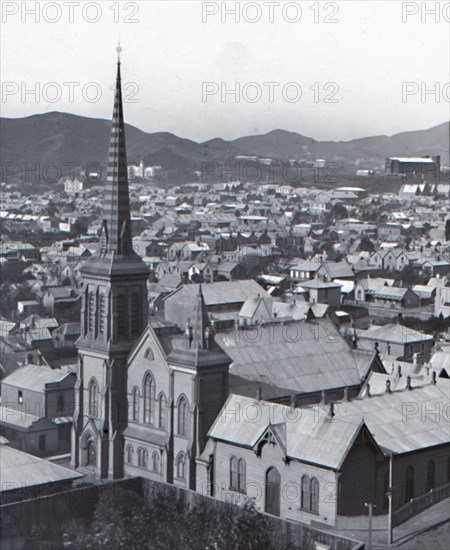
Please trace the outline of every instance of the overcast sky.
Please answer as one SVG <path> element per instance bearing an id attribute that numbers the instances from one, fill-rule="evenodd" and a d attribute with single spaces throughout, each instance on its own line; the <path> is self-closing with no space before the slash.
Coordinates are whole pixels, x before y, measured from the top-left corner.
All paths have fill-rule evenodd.
<path id="1" fill-rule="evenodd" d="M 198 141 L 219 137 L 230 139 L 281 128 L 322 140 L 345 140 L 365 136 L 428 128 L 449 119 L 449 17 L 448 2 L 427 2 L 429 9 L 438 4 L 441 13 L 428 15 L 422 11 L 422 2 L 353 0 L 332 2 L 272 2 L 270 6 L 252 2 L 240 1 L 240 22 L 223 12 L 222 2 L 176 1 L 110 2 L 26 2 L 29 9 L 38 4 L 40 22 L 35 21 L 36 15 L 24 13 L 21 3 L 2 0 L 1 72 L 2 84 L 1 115 L 7 117 L 20 117 L 54 110 L 92 117 L 111 118 L 113 94 L 109 89 L 115 78 L 116 45 L 119 37 L 122 45 L 122 80 L 129 85 L 124 92 L 126 121 L 148 132 L 166 131 Z M 221 99 L 221 91 L 235 87 L 240 86 L 238 97 L 229 94 Z M 38 97 L 23 93 L 37 85 Z M 434 87 L 439 96 L 422 93 Z M 72 99 L 68 82 L 79 83 L 72 86 Z M 204 95 L 205 82 L 210 94 Z M 301 15 L 294 5 L 302 6 Z M 236 2 L 227 2 L 229 10 Z"/>

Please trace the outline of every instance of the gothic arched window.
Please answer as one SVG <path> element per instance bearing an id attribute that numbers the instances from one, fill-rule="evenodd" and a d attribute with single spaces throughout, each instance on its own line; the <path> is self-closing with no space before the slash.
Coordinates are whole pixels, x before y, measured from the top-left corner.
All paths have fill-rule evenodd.
<path id="1" fill-rule="evenodd" d="M 166 398 L 165 396 L 162 392 L 159 396 L 158 403 L 159 412 L 158 419 L 158 424 L 159 428 L 165 429 L 166 425 Z"/>
<path id="2" fill-rule="evenodd" d="M 126 449 L 126 453 L 127 463 L 132 464 L 133 460 L 133 449 L 132 445 L 128 445 Z"/>
<path id="3" fill-rule="evenodd" d="M 149 371 L 144 378 L 143 390 L 144 404 L 144 423 L 149 424 L 154 424 L 154 401 L 155 387 L 152 375 Z"/>
<path id="4" fill-rule="evenodd" d="M 184 480 L 185 478 L 185 457 L 184 453 L 181 452 L 177 457 L 176 462 L 176 466 L 177 478 L 180 479 Z"/>
<path id="5" fill-rule="evenodd" d="M 89 416 L 93 417 L 97 417 L 98 401 L 98 386 L 97 382 L 94 377 L 89 384 L 89 403 L 88 401 L 89 409 Z"/>
<path id="6" fill-rule="evenodd" d="M 160 471 L 160 457 L 158 452 L 156 450 L 152 455 L 152 469 L 155 473 L 159 473 Z"/>
<path id="7" fill-rule="evenodd" d="M 139 389 L 140 388 L 136 387 L 133 389 L 132 396 L 132 421 L 137 422 L 139 422 L 139 408 L 140 396 Z"/>
<path id="8" fill-rule="evenodd" d="M 246 464 L 245 459 L 241 458 L 238 463 L 238 490 L 243 493 L 247 492 L 246 491 Z"/>
<path id="9" fill-rule="evenodd" d="M 147 450 L 143 448 L 139 448 L 138 451 L 138 466 L 143 468 L 147 468 L 148 462 L 148 452 Z"/>
<path id="10" fill-rule="evenodd" d="M 230 489 L 235 490 L 239 489 L 238 488 L 238 461 L 237 459 L 234 455 L 230 460 Z"/>
<path id="11" fill-rule="evenodd" d="M 179 399 L 178 406 L 178 435 L 187 435 L 188 425 L 188 407 L 186 398 L 183 396 Z"/>
<path id="12" fill-rule="evenodd" d="M 151 347 L 147 348 L 144 354 L 144 356 L 147 360 L 151 361 L 154 360 L 154 354 L 151 348 L 149 348 Z"/>
<path id="13" fill-rule="evenodd" d="M 310 510 L 313 512 L 318 513 L 319 509 L 319 482 L 316 478 L 312 478 L 311 481 L 311 491 Z"/>
<path id="14" fill-rule="evenodd" d="M 304 475 L 302 478 L 301 483 L 301 508 L 305 510 L 310 510 L 311 494 L 310 484 L 310 480 L 308 476 Z"/>

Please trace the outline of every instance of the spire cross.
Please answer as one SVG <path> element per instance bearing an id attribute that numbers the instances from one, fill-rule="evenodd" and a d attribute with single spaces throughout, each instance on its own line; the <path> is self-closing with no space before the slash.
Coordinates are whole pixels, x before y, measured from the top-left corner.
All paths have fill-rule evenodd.
<path id="1" fill-rule="evenodd" d="M 120 44 L 120 39 L 118 42 L 118 45 L 116 49 L 117 53 L 117 61 L 119 65 L 121 62 L 121 56 L 122 48 Z"/>

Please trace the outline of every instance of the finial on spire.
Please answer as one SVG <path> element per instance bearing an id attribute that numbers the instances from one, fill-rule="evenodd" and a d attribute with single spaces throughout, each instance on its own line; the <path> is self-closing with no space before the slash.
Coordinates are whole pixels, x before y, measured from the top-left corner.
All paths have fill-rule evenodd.
<path id="1" fill-rule="evenodd" d="M 119 65 L 121 62 L 121 56 L 122 48 L 120 43 L 120 39 L 119 38 L 117 49 L 116 47 L 117 55 L 117 61 Z"/>

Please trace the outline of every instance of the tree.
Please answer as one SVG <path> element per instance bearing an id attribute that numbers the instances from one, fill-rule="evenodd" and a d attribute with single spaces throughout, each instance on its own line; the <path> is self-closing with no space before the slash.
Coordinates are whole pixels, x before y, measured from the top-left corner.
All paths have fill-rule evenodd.
<path id="1" fill-rule="evenodd" d="M 161 550 L 182 548 L 196 550 L 239 550 L 243 548 L 247 550 L 288 550 L 285 546 L 271 542 L 269 521 L 268 517 L 258 512 L 252 500 L 246 499 L 240 507 L 231 505 L 215 506 L 209 501 L 204 501 L 190 508 L 183 492 L 177 496 L 171 491 L 161 491 L 152 501 L 131 491 L 114 486 L 102 494 L 96 507 L 91 527 L 75 530 L 72 522 L 63 536 L 63 547 L 72 550 L 110 550 L 122 548 L 129 550 Z M 312 550 L 315 546 L 308 530 L 305 534 L 300 550 Z M 296 546 L 290 545 L 289 550 L 296 550 Z"/>
<path id="2" fill-rule="evenodd" d="M 362 238 L 358 247 L 358 251 L 363 251 L 372 252 L 375 250 L 375 246 L 373 242 L 365 235 Z"/>

